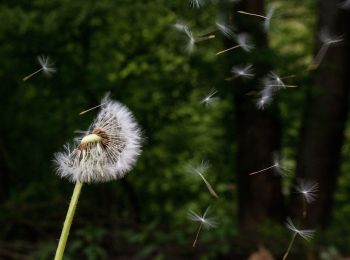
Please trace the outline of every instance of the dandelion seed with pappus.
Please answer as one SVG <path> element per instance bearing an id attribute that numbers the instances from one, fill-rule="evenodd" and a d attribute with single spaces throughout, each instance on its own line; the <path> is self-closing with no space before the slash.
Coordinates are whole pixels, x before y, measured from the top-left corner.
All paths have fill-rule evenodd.
<path id="1" fill-rule="evenodd" d="M 238 48 L 242 48 L 244 51 L 249 52 L 254 48 L 254 44 L 252 44 L 250 38 L 248 34 L 244 33 L 241 33 L 236 36 L 236 40 L 238 44 L 234 46 L 224 50 L 217 52 L 216 55 L 219 55 L 227 52 Z"/>
<path id="2" fill-rule="evenodd" d="M 282 260 L 285 260 L 288 256 L 289 253 L 291 249 L 295 239 L 297 235 L 301 236 L 303 238 L 308 241 L 312 239 L 315 232 L 314 230 L 301 230 L 297 229 L 290 218 L 287 218 L 287 220 L 286 224 L 287 228 L 293 232 L 293 235 L 288 247 L 284 255 Z"/>
<path id="3" fill-rule="evenodd" d="M 213 106 L 219 99 L 219 98 L 214 96 L 218 93 L 217 90 L 213 89 L 211 89 L 207 95 L 200 101 L 200 104 L 204 104 L 206 107 Z"/>
<path id="4" fill-rule="evenodd" d="M 221 19 L 216 22 L 217 29 L 222 33 L 222 34 L 228 38 L 230 38 L 234 39 L 236 36 L 236 34 L 234 32 L 232 27 L 228 25 L 226 25 Z"/>
<path id="5" fill-rule="evenodd" d="M 208 181 L 206 180 L 205 175 L 208 170 L 210 167 L 210 165 L 208 161 L 202 161 L 199 165 L 195 166 L 191 165 L 192 164 L 187 165 L 187 171 L 191 173 L 193 173 L 199 176 L 204 182 L 205 183 L 210 194 L 216 198 L 218 198 L 218 196 Z"/>
<path id="6" fill-rule="evenodd" d="M 64 251 L 75 210 L 83 183 L 104 182 L 116 180 L 125 176 L 132 168 L 141 152 L 141 131 L 131 112 L 127 107 L 116 101 L 112 100 L 107 95 L 102 101 L 101 109 L 95 120 L 84 135 L 77 138 L 76 143 L 72 146 L 66 145 L 64 151 L 55 154 L 55 163 L 58 175 L 75 183 L 75 187 L 57 249 L 56 253 L 55 260 L 61 260 L 63 256 Z"/>
<path id="7" fill-rule="evenodd" d="M 200 224 L 196 233 L 196 235 L 193 243 L 192 246 L 195 247 L 199 236 L 199 234 L 203 226 L 206 230 L 207 229 L 215 228 L 217 225 L 215 218 L 209 217 L 207 215 L 210 207 L 208 207 L 205 211 L 203 215 L 198 214 L 195 212 L 191 210 L 189 210 L 188 216 L 190 220 L 197 222 L 200 222 Z"/>
<path id="8" fill-rule="evenodd" d="M 38 73 L 42 71 L 43 73 L 47 75 L 51 75 L 52 73 L 56 72 L 56 68 L 54 68 L 54 64 L 50 59 L 48 56 L 43 56 L 43 55 L 37 57 L 39 63 L 41 67 L 40 69 L 39 69 L 27 76 L 22 79 L 24 81 L 28 80 L 30 78 Z"/>
<path id="9" fill-rule="evenodd" d="M 298 184 L 295 188 L 297 192 L 298 193 L 302 196 L 303 200 L 303 216 L 306 217 L 307 211 L 307 204 L 309 204 L 315 201 L 317 196 L 317 191 L 318 193 L 319 189 L 318 183 L 306 180 L 300 180 L 299 179 Z"/>
<path id="10" fill-rule="evenodd" d="M 215 35 L 210 35 L 198 37 L 194 37 L 194 36 L 191 29 L 188 26 L 181 22 L 178 22 L 174 24 L 174 28 L 179 31 L 185 34 L 187 39 L 186 47 L 185 48 L 186 52 L 190 54 L 194 51 L 195 45 L 196 43 L 215 38 Z"/>
<path id="11" fill-rule="evenodd" d="M 232 67 L 231 72 L 234 76 L 235 77 L 248 78 L 246 79 L 251 78 L 255 76 L 254 71 L 253 65 L 251 64 L 248 64 L 244 65 L 239 65 Z"/>
<path id="12" fill-rule="evenodd" d="M 322 45 L 320 49 L 312 62 L 309 67 L 309 69 L 313 70 L 318 68 L 326 54 L 330 46 L 337 44 L 343 41 L 344 40 L 343 36 L 331 36 L 327 30 L 323 29 L 320 33 L 319 38 L 322 43 Z"/>
<path id="13" fill-rule="evenodd" d="M 274 153 L 273 158 L 273 164 L 263 169 L 250 173 L 249 175 L 254 175 L 260 173 L 262 173 L 270 169 L 275 169 L 278 174 L 282 176 L 282 175 L 286 175 L 288 172 L 288 170 L 282 167 L 280 161 L 280 159 L 278 153 Z"/>

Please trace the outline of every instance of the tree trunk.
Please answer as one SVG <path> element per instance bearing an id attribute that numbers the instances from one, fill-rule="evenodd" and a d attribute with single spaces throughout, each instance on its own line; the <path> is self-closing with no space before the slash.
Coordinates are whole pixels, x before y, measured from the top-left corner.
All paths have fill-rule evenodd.
<path id="1" fill-rule="evenodd" d="M 249 236 L 249 230 L 256 233 L 255 226 L 265 220 L 270 219 L 280 222 L 284 219 L 283 197 L 281 191 L 281 179 L 273 168 L 259 174 L 249 176 L 249 173 L 271 166 L 274 162 L 274 156 L 280 149 L 281 130 L 278 110 L 276 104 L 272 104 L 264 110 L 258 110 L 255 104 L 255 98 L 246 94 L 252 91 L 260 91 L 261 85 L 261 77 L 265 75 L 271 67 L 271 64 L 266 63 L 265 58 L 252 60 L 257 75 L 255 79 L 245 82 L 243 81 L 239 82 L 235 80 L 233 84 L 239 83 L 235 88 L 234 97 L 235 105 L 237 149 L 238 194 L 239 198 L 239 220 L 241 233 Z M 267 53 L 267 37 L 263 30 L 261 20 L 255 18 L 250 16 L 245 16 L 235 13 L 239 30 L 243 32 L 247 32 L 253 38 L 256 49 L 247 56 L 255 58 L 255 54 Z M 264 0 L 248 0 L 237 6 L 237 10 L 242 10 L 248 12 L 259 14 L 264 14 Z M 257 236 L 252 236 L 249 240 L 253 240 Z"/>
<path id="2" fill-rule="evenodd" d="M 343 10 L 339 9 L 337 1 L 319 0 L 319 19 L 317 29 L 317 49 L 319 50 L 322 44 L 319 39 L 319 36 L 322 31 L 328 32 L 330 36 L 336 36 L 343 35 L 344 39 L 342 43 L 330 47 L 314 76 L 314 85 L 307 90 L 306 109 L 300 136 L 301 136 L 298 151 L 296 179 L 303 178 L 318 182 L 319 186 L 319 191 L 317 200 L 309 206 L 306 223 L 310 225 L 319 225 L 324 227 L 329 223 L 331 212 L 333 205 L 333 197 L 340 168 L 341 149 L 344 139 L 344 130 L 347 116 L 349 87 L 350 79 L 349 69 L 350 61 L 350 13 Z M 301 217 L 300 204 L 300 197 L 294 196 L 291 201 L 291 214 L 296 217 Z"/>

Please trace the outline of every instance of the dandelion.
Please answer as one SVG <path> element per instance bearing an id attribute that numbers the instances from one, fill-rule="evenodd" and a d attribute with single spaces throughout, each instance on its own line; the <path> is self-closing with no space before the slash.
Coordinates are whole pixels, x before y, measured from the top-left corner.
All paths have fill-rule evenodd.
<path id="1" fill-rule="evenodd" d="M 264 19 L 263 27 L 265 32 L 268 32 L 270 28 L 271 20 L 273 16 L 276 9 L 276 5 L 270 5 L 268 8 L 267 14 L 266 15 L 262 15 L 248 12 L 242 11 L 236 11 L 241 14 L 242 14 L 256 17 Z"/>
<path id="2" fill-rule="evenodd" d="M 43 71 L 43 73 L 47 75 L 51 75 L 52 73 L 56 72 L 56 69 L 52 66 L 54 65 L 53 63 L 48 56 L 45 56 L 41 55 L 43 56 L 38 56 L 37 59 L 41 67 L 40 69 L 39 69 L 27 76 L 22 79 L 24 81 L 28 80 L 30 78 L 36 74 L 42 71 Z"/>
<path id="3" fill-rule="evenodd" d="M 245 65 L 239 65 L 232 67 L 231 72 L 233 74 L 237 77 L 247 78 L 251 78 L 255 76 L 253 66 L 252 64 L 247 64 Z"/>
<path id="4" fill-rule="evenodd" d="M 286 227 L 289 229 L 293 232 L 293 235 L 289 245 L 286 252 L 285 253 L 282 260 L 285 260 L 287 257 L 290 251 L 295 239 L 297 235 L 301 236 L 303 238 L 308 241 L 312 239 L 313 236 L 315 231 L 313 230 L 301 230 L 297 229 L 290 218 L 287 218 Z"/>
<path id="5" fill-rule="evenodd" d="M 200 8 L 203 4 L 203 0 L 189 0 L 190 6 L 194 8 Z"/>
<path id="6" fill-rule="evenodd" d="M 187 39 L 187 43 L 185 49 L 188 53 L 192 53 L 195 47 L 195 45 L 196 43 L 211 39 L 215 38 L 215 35 L 210 35 L 195 37 L 194 36 L 191 29 L 186 25 L 180 22 L 178 22 L 174 24 L 174 28 L 179 31 L 185 34 Z"/>
<path id="7" fill-rule="evenodd" d="M 307 211 L 307 204 L 309 204 L 316 200 L 317 194 L 319 188 L 318 183 L 305 180 L 300 180 L 298 184 L 295 188 L 298 194 L 302 195 L 303 201 L 303 216 L 306 217 Z"/>
<path id="8" fill-rule="evenodd" d="M 198 222 L 200 222 L 194 241 L 192 245 L 194 247 L 195 247 L 198 239 L 199 234 L 203 226 L 206 229 L 215 228 L 217 225 L 217 223 L 215 219 L 210 217 L 207 217 L 208 212 L 210 207 L 208 207 L 205 211 L 203 215 L 200 215 L 195 212 L 191 210 L 189 210 L 188 216 L 190 220 Z"/>
<path id="9" fill-rule="evenodd" d="M 198 166 L 194 166 L 189 164 L 187 167 L 187 171 L 193 173 L 194 173 L 200 177 L 204 182 L 205 183 L 210 194 L 216 198 L 218 198 L 218 196 L 208 181 L 206 180 L 205 175 L 210 167 L 210 165 L 208 161 L 202 161 Z"/>
<path id="10" fill-rule="evenodd" d="M 253 175 L 264 172 L 270 169 L 275 169 L 279 175 L 286 175 L 289 171 L 285 168 L 283 168 L 280 162 L 280 159 L 278 153 L 274 153 L 273 158 L 273 164 L 263 169 L 250 173 L 249 175 Z"/>
<path id="11" fill-rule="evenodd" d="M 211 89 L 207 95 L 200 101 L 200 104 L 204 104 L 207 107 L 214 105 L 219 99 L 217 97 L 213 97 L 218 93 L 217 90 L 213 89 Z"/>
<path id="12" fill-rule="evenodd" d="M 344 40 L 343 36 L 338 36 L 334 37 L 329 35 L 329 34 L 330 33 L 325 30 L 321 30 L 319 37 L 319 38 L 322 43 L 322 45 L 320 49 L 312 62 L 309 66 L 309 69 L 313 70 L 318 68 L 320 64 L 325 56 L 330 46 L 337 44 L 343 41 Z"/>
<path id="13" fill-rule="evenodd" d="M 224 50 L 217 52 L 216 55 L 219 55 L 227 52 L 238 48 L 242 48 L 244 51 L 249 52 L 254 48 L 254 46 L 251 42 L 249 35 L 245 33 L 241 33 L 236 36 L 236 40 L 238 44 L 234 46 Z"/>
<path id="14" fill-rule="evenodd" d="M 261 110 L 264 110 L 266 106 L 270 105 L 273 99 L 272 98 L 274 94 L 275 90 L 274 87 L 267 85 L 266 84 L 262 90 L 261 90 L 259 94 L 260 96 L 256 103 L 256 107 Z"/>
<path id="15" fill-rule="evenodd" d="M 64 151 L 55 154 L 55 162 L 58 175 L 75 182 L 75 186 L 57 249 L 56 253 L 55 260 L 61 260 L 63 256 L 64 251 L 75 210 L 83 183 L 100 182 L 105 182 L 122 178 L 134 165 L 141 151 L 141 132 L 138 125 L 129 109 L 120 103 L 112 100 L 107 95 L 102 101 L 101 110 L 95 120 L 83 136 L 77 138 L 74 147 L 66 145 Z"/>

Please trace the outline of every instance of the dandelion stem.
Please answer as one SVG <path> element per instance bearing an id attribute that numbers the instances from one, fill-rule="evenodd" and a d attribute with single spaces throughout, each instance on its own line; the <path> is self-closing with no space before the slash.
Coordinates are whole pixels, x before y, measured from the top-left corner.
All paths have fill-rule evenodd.
<path id="1" fill-rule="evenodd" d="M 70 229 L 75 212 L 79 197 L 81 189 L 83 184 L 81 182 L 77 181 L 75 185 L 71 200 L 69 206 L 68 210 L 61 234 L 54 260 L 61 260 L 63 257 L 64 252 Z"/>
<path id="2" fill-rule="evenodd" d="M 43 68 L 42 68 L 38 69 L 38 70 L 23 78 L 22 80 L 25 81 L 27 80 L 36 74 L 43 70 Z"/>
<path id="3" fill-rule="evenodd" d="M 251 13 L 243 11 L 237 11 L 238 13 L 252 16 L 259 17 L 265 19 L 267 19 L 267 17 L 262 15 Z"/>
<path id="4" fill-rule="evenodd" d="M 235 45 L 237 46 L 234 46 L 230 48 L 226 49 L 216 53 L 216 55 L 220 55 L 221 54 L 229 51 L 240 47 L 240 45 Z"/>
<path id="5" fill-rule="evenodd" d="M 201 230 L 203 223 L 204 222 L 201 222 L 197 232 L 196 235 L 195 239 L 192 246 L 195 247 L 198 239 L 199 234 Z"/>
<path id="6" fill-rule="evenodd" d="M 285 260 L 287 257 L 290 251 L 296 237 L 297 233 L 298 232 L 294 232 L 293 236 L 290 242 L 287 250 L 284 255 L 282 260 Z"/>
<path id="7" fill-rule="evenodd" d="M 250 173 L 249 175 L 253 175 L 267 170 L 272 168 L 277 167 L 277 164 L 275 164 L 273 165 L 268 167 L 261 170 Z"/>
<path id="8" fill-rule="evenodd" d="M 218 198 L 219 197 L 214 190 L 210 184 L 205 178 L 199 171 L 197 171 L 198 175 L 202 178 L 206 185 L 211 195 L 215 197 L 216 198 Z"/>

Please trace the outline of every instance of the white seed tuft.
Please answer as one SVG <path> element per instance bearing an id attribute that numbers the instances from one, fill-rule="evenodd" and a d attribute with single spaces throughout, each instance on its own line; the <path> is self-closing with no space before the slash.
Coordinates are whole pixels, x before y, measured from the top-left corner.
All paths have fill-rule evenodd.
<path id="1" fill-rule="evenodd" d="M 132 114 L 128 108 L 119 102 L 112 100 L 107 96 L 102 101 L 101 110 L 95 120 L 84 135 L 75 139 L 75 145 L 66 145 L 64 151 L 55 154 L 55 162 L 57 169 L 57 173 L 62 177 L 67 178 L 74 182 L 80 181 L 85 183 L 96 182 L 104 182 L 121 178 L 133 167 L 141 151 L 141 131 Z"/>

